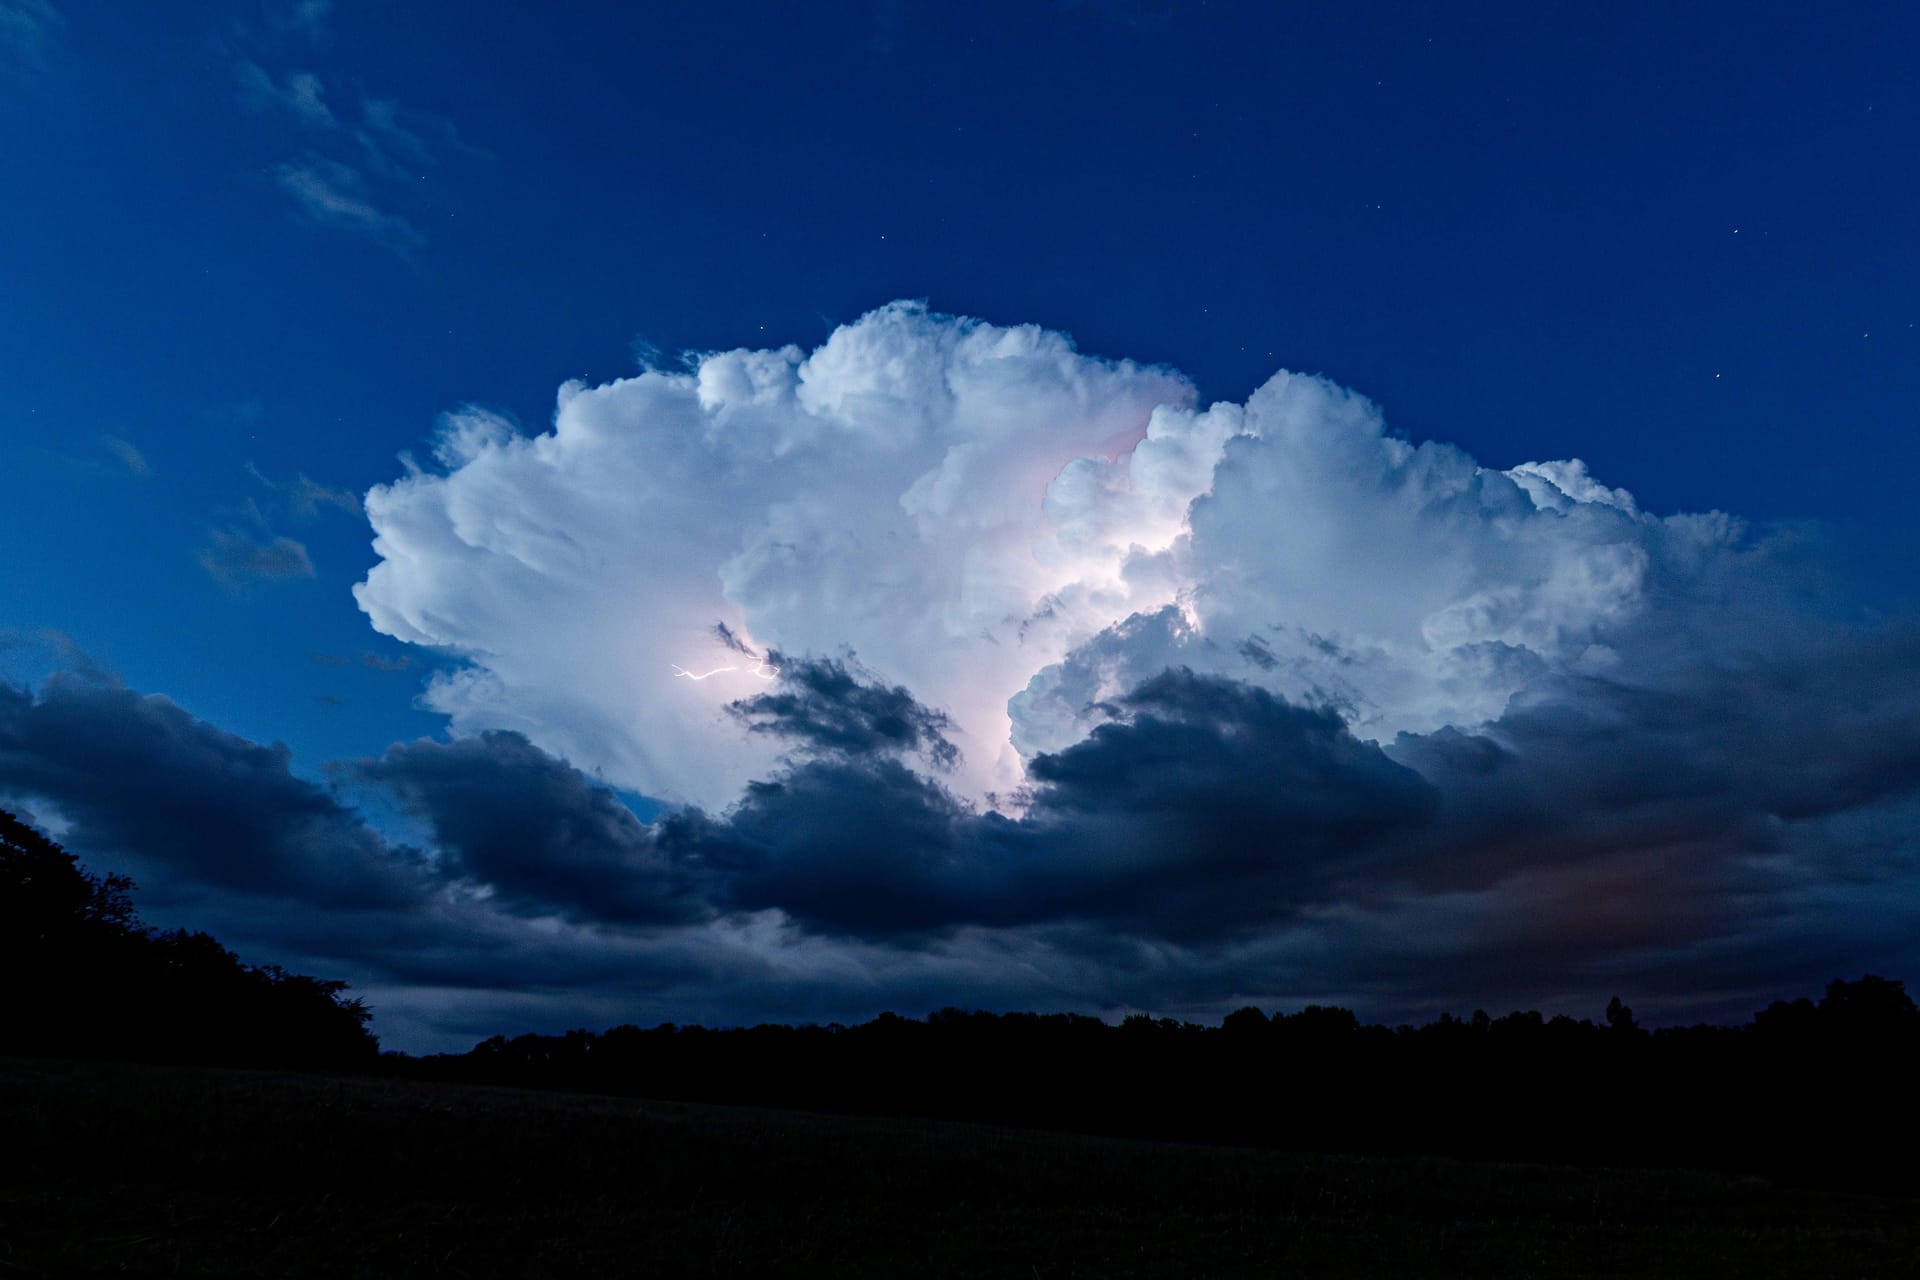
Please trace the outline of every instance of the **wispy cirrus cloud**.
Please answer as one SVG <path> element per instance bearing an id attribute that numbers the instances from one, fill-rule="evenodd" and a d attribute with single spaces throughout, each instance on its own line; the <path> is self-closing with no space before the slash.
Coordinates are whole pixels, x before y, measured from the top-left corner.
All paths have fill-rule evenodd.
<path id="1" fill-rule="evenodd" d="M 302 161 L 283 163 L 274 169 L 275 184 L 292 199 L 305 217 L 316 225 L 364 234 L 405 256 L 425 245 L 425 237 L 406 217 L 384 210 L 375 202 L 363 175 L 352 167 L 311 152 Z"/>
<path id="2" fill-rule="evenodd" d="M 327 508 L 349 516 L 361 514 L 359 498 L 347 489 L 322 484 L 299 472 L 292 481 L 274 481 L 249 461 L 244 469 L 266 492 L 250 496 L 224 512 L 228 522 L 209 531 L 208 540 L 199 553 L 199 564 L 219 583 L 233 591 L 251 583 L 314 578 L 317 574 L 305 542 L 278 533 L 275 526 L 287 519 L 312 520 Z"/>
<path id="3" fill-rule="evenodd" d="M 0 0 L 0 73 L 11 71 L 16 74 L 36 74 L 46 70 L 51 47 L 64 18 L 49 0 Z"/>
<path id="4" fill-rule="evenodd" d="M 327 25 L 333 9 L 333 0 L 283 0 L 268 6 L 266 16 L 267 24 L 277 31 L 293 33 L 312 39 L 319 39 L 327 35 Z"/>
<path id="5" fill-rule="evenodd" d="M 326 35 L 332 7 L 320 0 L 270 7 L 263 23 L 242 30 L 234 37 L 231 58 L 242 108 L 297 135 L 304 154 L 270 166 L 273 184 L 291 200 L 308 224 L 364 236 L 408 257 L 427 243 L 419 224 L 420 184 L 427 172 L 455 158 L 484 158 L 487 152 L 463 139 L 455 123 L 443 115 L 367 91 L 350 73 L 289 64 L 288 46 L 297 45 L 301 62 L 309 62 Z"/>
<path id="6" fill-rule="evenodd" d="M 357 494 L 346 488 L 322 484 L 300 471 L 292 481 L 275 481 L 262 472 L 254 463 L 248 462 L 245 468 L 250 476 L 284 503 L 289 513 L 299 519 L 313 519 L 324 509 L 332 509 L 345 515 L 358 516 L 362 511 L 361 502 Z"/>
<path id="7" fill-rule="evenodd" d="M 303 518 L 312 518 L 323 508 L 331 508 L 348 515 L 359 515 L 362 510 L 359 496 L 347 489 L 325 485 L 314 481 L 300 472 L 288 490 L 288 503 L 294 514 Z"/>
<path id="8" fill-rule="evenodd" d="M 239 528 L 215 528 L 209 532 L 208 540 L 199 553 L 198 561 L 203 569 L 223 586 L 234 591 L 252 583 L 315 578 L 315 569 L 305 544 L 291 537 L 256 534 Z"/>
<path id="9" fill-rule="evenodd" d="M 64 466 L 83 472 L 96 472 L 119 469 L 138 478 L 151 474 L 151 466 L 143 450 L 123 435 L 102 432 L 94 436 L 90 443 L 97 446 L 97 450 L 69 452 L 57 445 L 49 444 L 41 447 L 44 454 Z"/>
<path id="10" fill-rule="evenodd" d="M 258 63 L 248 59 L 241 59 L 237 65 L 243 105 L 259 113 L 281 113 L 300 124 L 316 129 L 335 129 L 340 124 L 326 101 L 325 86 L 318 75 L 305 71 L 292 71 L 279 81 Z"/>
<path id="11" fill-rule="evenodd" d="M 436 167 L 453 158 L 486 159 L 490 153 L 464 139 L 453 121 L 437 113 L 401 104 L 395 100 L 363 95 L 360 100 L 360 120 L 349 132 L 362 151 L 369 166 L 407 181 L 417 180 L 421 170 Z"/>
<path id="12" fill-rule="evenodd" d="M 150 465 L 141 450 L 131 442 L 120 436 L 108 434 L 100 436 L 101 446 L 131 473 L 138 476 L 150 475 Z"/>

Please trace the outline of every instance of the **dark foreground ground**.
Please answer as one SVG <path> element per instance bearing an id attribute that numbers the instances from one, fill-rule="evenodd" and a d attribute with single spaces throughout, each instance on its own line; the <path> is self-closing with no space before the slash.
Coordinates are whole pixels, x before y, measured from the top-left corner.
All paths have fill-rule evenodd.
<path id="1" fill-rule="evenodd" d="M 1409 1158 L 1344 1158 L 1056 1136 L 959 1124 L 843 1118 L 446 1085 L 211 1070 L 0 1060 L 0 1274 L 353 1275 L 610 1275 L 1069 1276 L 1867 1276 L 1920 1274 L 1920 1219 L 1913 1199 L 1794 1191 L 1721 1175 L 1480 1164 Z"/>

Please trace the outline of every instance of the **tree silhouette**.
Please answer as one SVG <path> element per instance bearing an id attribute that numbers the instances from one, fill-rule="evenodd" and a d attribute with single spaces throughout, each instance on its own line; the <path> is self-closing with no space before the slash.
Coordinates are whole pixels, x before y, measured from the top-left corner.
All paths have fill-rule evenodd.
<path id="1" fill-rule="evenodd" d="M 1272 1024 L 1265 1013 L 1256 1007 L 1246 1006 L 1227 1015 L 1222 1022 L 1222 1031 L 1231 1036 L 1264 1036 L 1270 1029 Z"/>
<path id="2" fill-rule="evenodd" d="M 0 945 L 44 946 L 99 930 L 129 932 L 139 928 L 131 899 L 132 880 L 122 875 L 94 876 L 85 872 L 71 854 L 6 811 L 0 810 Z"/>
<path id="3" fill-rule="evenodd" d="M 1903 982 L 1872 975 L 1867 975 L 1855 981 L 1836 980 L 1830 983 L 1818 1007 L 1820 1021 L 1829 1034 L 1853 1039 L 1898 1040 L 1910 1038 L 1920 1031 L 1920 1009 L 1906 991 Z"/>
<path id="4" fill-rule="evenodd" d="M 246 964 L 204 932 L 153 932 L 140 922 L 133 906 L 134 881 L 122 874 L 92 875 L 69 852 L 13 815 L 0 810 L 0 967 L 13 994 L 0 1020 L 0 1052 L 332 1068 L 363 1066 L 378 1058 L 378 1044 L 367 1025 L 371 1015 L 362 1002 L 345 996 L 346 984 Z"/>

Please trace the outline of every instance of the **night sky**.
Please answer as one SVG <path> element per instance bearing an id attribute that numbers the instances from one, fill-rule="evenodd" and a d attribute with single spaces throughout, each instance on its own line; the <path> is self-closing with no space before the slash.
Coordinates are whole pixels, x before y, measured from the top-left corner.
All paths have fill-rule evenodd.
<path id="1" fill-rule="evenodd" d="M 1151 3 L 562 5 L 251 0 L 127 6 L 0 0 L 0 800 L 100 870 L 132 874 L 149 923 L 207 929 L 250 960 L 352 981 L 388 1048 L 459 1049 L 493 1032 L 660 1022 L 844 1021 L 951 1005 L 1213 1018 L 1241 1004 L 1342 1003 L 1379 1022 L 1521 1006 L 1592 1016 L 1619 992 L 1650 1022 L 1724 1018 L 1867 971 L 1920 979 L 1920 434 L 1920 11 L 1908 5 L 1163 5 Z"/>

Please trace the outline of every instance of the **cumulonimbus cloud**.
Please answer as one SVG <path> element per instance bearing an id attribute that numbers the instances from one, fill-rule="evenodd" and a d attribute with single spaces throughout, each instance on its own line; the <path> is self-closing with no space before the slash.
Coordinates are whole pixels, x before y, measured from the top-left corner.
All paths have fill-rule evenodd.
<path id="1" fill-rule="evenodd" d="M 1570 460 L 1488 469 L 1457 449 L 1395 437 L 1370 401 L 1321 379 L 1281 372 L 1245 402 L 1197 407 L 1193 386 L 1174 371 L 1084 355 L 1061 333 L 941 315 L 897 302 L 838 329 L 819 348 L 727 351 L 596 387 L 563 386 L 551 430 L 532 436 L 477 408 L 448 415 L 435 444 L 436 470 L 415 470 L 366 496 L 380 560 L 355 593 L 377 630 L 466 658 L 426 695 L 461 734 L 509 728 L 633 791 L 718 807 L 772 767 L 781 745 L 726 708 L 765 689 L 772 650 L 810 660 L 848 653 L 944 716 L 960 764 L 946 784 L 976 801 L 1016 796 L 1034 756 L 1071 747 L 1100 721 L 1098 707 L 1171 665 L 1239 679 L 1299 702 L 1334 706 L 1365 740 L 1492 721 L 1516 694 L 1542 680 L 1612 670 L 1636 625 L 1744 545 L 1739 522 L 1717 515 L 1656 518 Z"/>
<path id="2" fill-rule="evenodd" d="M 564 387 L 553 429 L 533 435 L 478 408 L 448 415 L 423 466 L 366 496 L 381 559 L 357 594 L 378 630 L 447 655 L 426 696 L 452 719 L 451 736 L 336 765 L 335 778 L 395 806 L 423 850 L 388 840 L 332 793 L 292 776 L 285 750 L 245 742 L 97 676 L 0 693 L 0 796 L 61 820 L 77 845 L 289 956 L 355 956 L 377 992 L 440 1026 L 480 1027 L 460 991 L 486 989 L 499 1008 L 628 1011 L 637 973 L 663 1016 L 858 1016 L 903 1000 L 1204 1011 L 1255 998 L 1338 998 L 1385 1016 L 1468 1000 L 1583 1001 L 1630 989 L 1671 1010 L 1747 1012 L 1748 998 L 1866 968 L 1907 969 L 1920 871 L 1920 632 L 1821 593 L 1818 545 L 1715 514 L 1658 516 L 1569 460 L 1493 470 L 1451 447 L 1396 438 L 1371 403 L 1322 379 L 1280 373 L 1243 403 L 1202 407 L 1177 373 L 1082 355 L 1060 334 L 962 320 L 895 303 L 835 332 L 818 350 L 728 351 L 599 387 Z M 605 783 L 684 803 L 644 822 Z M 137 766 L 98 771 L 96 740 Z"/>
<path id="3" fill-rule="evenodd" d="M 771 766 L 782 746 L 725 711 L 727 704 L 765 689 L 764 653 L 827 657 L 850 649 L 871 669 L 950 717 L 962 765 L 955 784 L 976 795 L 1018 785 L 1023 776 L 1006 705 L 1038 670 L 1118 618 L 1171 599 L 1176 583 L 1154 560 L 1180 533 L 1185 505 L 1205 485 L 1224 425 L 1189 409 L 1192 387 L 1168 371 L 1081 355 L 1064 336 L 1034 327 L 1002 328 L 896 303 L 835 332 L 821 348 L 720 352 L 681 372 L 653 371 L 599 387 L 565 386 L 551 431 L 529 438 L 479 410 L 449 416 L 434 451 L 444 471 L 415 473 L 366 495 L 380 560 L 355 595 L 379 631 L 468 657 L 467 669 L 436 681 L 427 697 L 462 732 L 510 728 L 622 785 L 656 796 L 719 806 Z M 1126 473 L 1080 479 L 1074 465 L 1104 458 Z"/>

